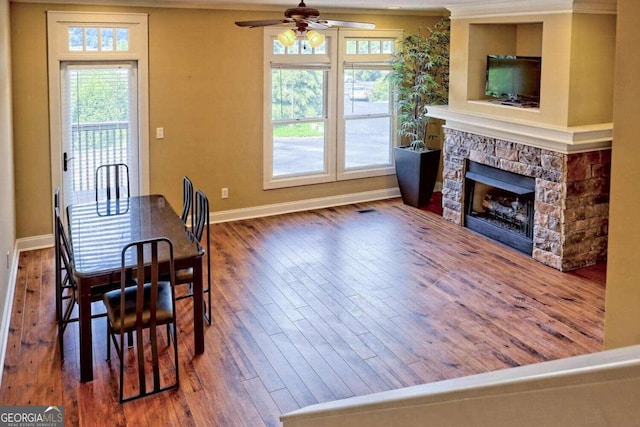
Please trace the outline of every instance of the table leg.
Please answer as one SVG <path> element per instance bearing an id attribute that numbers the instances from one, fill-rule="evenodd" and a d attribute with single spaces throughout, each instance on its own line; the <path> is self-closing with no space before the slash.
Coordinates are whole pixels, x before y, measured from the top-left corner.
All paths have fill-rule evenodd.
<path id="1" fill-rule="evenodd" d="M 88 382 L 93 380 L 92 334 L 91 303 L 91 287 L 87 284 L 83 284 L 81 279 L 78 279 L 78 285 L 80 293 L 79 302 L 79 316 L 80 360 L 81 382 Z"/>
<path id="2" fill-rule="evenodd" d="M 193 303 L 194 311 L 193 315 L 194 317 L 194 334 L 195 354 L 200 354 L 204 353 L 204 311 L 203 307 L 204 303 L 203 294 L 203 274 L 202 257 L 197 257 L 194 262 L 193 268 L 194 274 L 193 273 L 194 280 L 193 285 L 194 305 Z"/>

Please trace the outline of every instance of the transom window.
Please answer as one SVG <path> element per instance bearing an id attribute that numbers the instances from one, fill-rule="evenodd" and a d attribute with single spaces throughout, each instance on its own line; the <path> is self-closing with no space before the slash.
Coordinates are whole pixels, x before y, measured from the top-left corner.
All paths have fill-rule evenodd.
<path id="1" fill-rule="evenodd" d="M 291 46 L 287 47 L 280 43 L 277 37 L 273 42 L 272 55 L 285 55 L 289 56 L 296 55 L 326 55 L 326 44 L 324 43 L 316 48 L 312 48 L 309 44 L 308 40 L 296 39 Z"/>
<path id="2" fill-rule="evenodd" d="M 345 42 L 345 50 L 348 55 L 372 55 L 382 54 L 391 55 L 395 48 L 395 43 L 393 39 L 373 39 L 360 38 L 356 39 L 347 39 Z"/>
<path id="3" fill-rule="evenodd" d="M 92 51 L 94 52 L 103 51 L 111 52 L 116 51 L 129 51 L 129 28 L 107 27 L 93 27 L 71 26 L 68 29 L 69 51 L 77 52 L 82 51 Z"/>
<path id="4" fill-rule="evenodd" d="M 276 188 L 374 176 L 394 173 L 391 156 L 395 138 L 395 120 L 390 83 L 386 77 L 390 69 L 387 62 L 394 49 L 395 43 L 403 34 L 398 31 L 349 31 L 332 29 L 324 31 L 325 43 L 315 48 L 310 47 L 306 39 L 300 36 L 291 47 L 285 47 L 278 41 L 277 34 L 282 29 L 265 29 L 265 99 L 269 100 L 265 112 L 264 188 Z"/>

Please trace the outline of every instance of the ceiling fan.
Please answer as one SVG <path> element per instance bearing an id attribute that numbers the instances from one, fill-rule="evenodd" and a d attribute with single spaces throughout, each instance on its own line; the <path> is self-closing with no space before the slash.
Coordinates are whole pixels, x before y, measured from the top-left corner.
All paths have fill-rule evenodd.
<path id="1" fill-rule="evenodd" d="M 301 34 L 309 31 L 308 37 L 310 41 L 318 33 L 313 30 L 320 30 L 332 27 L 344 27 L 368 29 L 372 29 L 376 27 L 372 23 L 337 20 L 328 20 L 320 19 L 320 14 L 318 9 L 307 7 L 303 0 L 297 7 L 287 9 L 284 14 L 284 19 L 261 20 L 247 21 L 238 21 L 234 23 L 241 27 L 247 27 L 251 28 L 285 24 L 295 24 L 295 30 L 290 30 L 282 34 L 289 33 L 295 40 L 295 31 Z M 279 37 L 282 43 L 283 38 Z M 324 36 L 320 37 L 324 40 Z"/>

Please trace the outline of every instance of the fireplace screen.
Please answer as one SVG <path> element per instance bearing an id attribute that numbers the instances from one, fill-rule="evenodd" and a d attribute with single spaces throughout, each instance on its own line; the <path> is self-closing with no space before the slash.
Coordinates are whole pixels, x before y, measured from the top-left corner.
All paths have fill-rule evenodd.
<path id="1" fill-rule="evenodd" d="M 535 185 L 535 179 L 484 165 L 468 160 L 465 178 L 465 225 L 469 228 L 484 235 L 528 254 L 532 253 Z"/>

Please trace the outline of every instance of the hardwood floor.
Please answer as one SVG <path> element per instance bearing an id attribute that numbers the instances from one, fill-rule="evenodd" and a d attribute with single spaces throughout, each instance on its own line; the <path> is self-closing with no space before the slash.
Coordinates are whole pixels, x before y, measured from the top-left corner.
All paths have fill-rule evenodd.
<path id="1" fill-rule="evenodd" d="M 398 199 L 212 225 L 213 326 L 206 327 L 206 353 L 194 358 L 190 300 L 178 301 L 181 388 L 123 405 L 117 403 L 119 361 L 106 362 L 105 319 L 94 319 L 94 382 L 79 384 L 77 325 L 70 325 L 65 335 L 65 362 L 60 364 L 55 324 L 53 248 L 21 253 L 0 397 L 0 405 L 64 405 L 67 425 L 119 425 L 280 426 L 279 415 L 310 404 L 602 350 L 603 341 L 604 273 L 602 266 L 571 273 L 561 273 L 449 222 L 434 213 L 405 207 Z"/>

